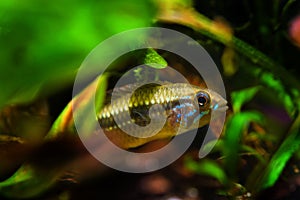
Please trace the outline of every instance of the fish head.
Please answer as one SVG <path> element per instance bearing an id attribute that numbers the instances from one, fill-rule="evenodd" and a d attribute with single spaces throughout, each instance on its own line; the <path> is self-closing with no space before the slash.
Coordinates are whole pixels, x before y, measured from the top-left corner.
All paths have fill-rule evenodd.
<path id="1" fill-rule="evenodd" d="M 185 116 L 182 120 L 184 129 L 189 130 L 196 128 L 199 128 L 209 124 L 211 120 L 213 120 L 225 113 L 228 108 L 227 106 L 227 102 L 221 95 L 214 91 L 209 89 L 203 89 L 197 88 L 195 91 L 195 97 L 193 107 L 191 106 L 187 108 L 191 108 L 195 111 L 192 112 L 191 110 L 187 110 L 183 116 Z M 196 113 L 195 110 L 199 110 Z M 194 114 L 189 114 L 192 113 Z"/>
<path id="2" fill-rule="evenodd" d="M 210 112 L 214 112 L 213 119 L 210 120 L 214 120 L 214 117 L 218 117 L 220 114 L 224 114 L 228 108 L 226 99 L 221 96 L 221 95 L 216 92 L 212 90 L 208 90 L 208 92 L 210 96 L 211 100 L 210 107 Z"/>
<path id="3" fill-rule="evenodd" d="M 199 114 L 194 120 L 194 121 L 199 120 L 199 126 L 197 127 L 201 127 L 207 125 L 212 120 L 213 120 L 222 114 L 224 114 L 228 108 L 226 99 L 221 96 L 221 95 L 214 91 L 209 89 L 204 89 L 206 90 L 199 90 L 196 94 L 196 96 L 199 108 Z"/>

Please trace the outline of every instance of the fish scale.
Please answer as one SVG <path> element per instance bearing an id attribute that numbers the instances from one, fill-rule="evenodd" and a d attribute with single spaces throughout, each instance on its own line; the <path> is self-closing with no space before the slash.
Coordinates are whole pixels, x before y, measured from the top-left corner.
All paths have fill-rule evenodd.
<path id="1" fill-rule="evenodd" d="M 137 147 L 154 140 L 169 138 L 187 131 L 204 126 L 209 123 L 212 98 L 217 94 L 215 93 L 211 94 L 208 89 L 184 83 L 168 83 L 164 82 L 159 84 L 147 84 L 134 90 L 136 85 L 127 85 L 126 88 L 120 88 L 116 90 L 117 96 L 114 101 L 104 106 L 98 114 L 98 119 L 99 123 L 107 137 L 114 143 L 120 147 L 126 149 Z M 205 106 L 200 108 L 196 97 L 200 95 L 206 95 L 209 101 Z M 165 123 L 160 127 L 162 120 L 159 119 L 165 119 Z M 220 101 L 220 96 L 217 97 Z M 199 121 L 195 120 L 200 119 Z"/>

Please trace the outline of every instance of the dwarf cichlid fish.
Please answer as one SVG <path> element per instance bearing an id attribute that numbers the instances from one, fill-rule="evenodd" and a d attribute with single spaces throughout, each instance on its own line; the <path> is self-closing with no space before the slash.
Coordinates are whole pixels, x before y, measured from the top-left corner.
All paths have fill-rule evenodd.
<path id="1" fill-rule="evenodd" d="M 108 102 L 101 110 L 98 114 L 98 119 L 99 123 L 107 137 L 116 145 L 124 149 L 128 149 L 138 147 L 152 141 L 162 139 L 171 138 L 176 135 L 207 125 L 211 119 L 211 114 L 212 110 L 223 111 L 227 109 L 227 101 L 214 91 L 185 83 L 173 83 L 166 82 L 162 83 L 153 83 L 144 85 L 134 90 L 134 85 L 127 85 L 113 90 L 117 95 L 110 95 Z"/>

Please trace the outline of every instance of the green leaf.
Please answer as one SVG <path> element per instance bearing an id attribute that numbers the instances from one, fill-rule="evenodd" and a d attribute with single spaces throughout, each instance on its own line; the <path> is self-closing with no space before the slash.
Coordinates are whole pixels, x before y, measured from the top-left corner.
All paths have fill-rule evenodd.
<path id="1" fill-rule="evenodd" d="M 147 52 L 146 56 L 144 60 L 144 64 L 145 64 L 151 67 L 158 69 L 162 69 L 168 66 L 168 65 L 167 61 L 154 50 L 155 49 L 149 48 Z"/>
<path id="2" fill-rule="evenodd" d="M 209 160 L 206 159 L 199 162 L 197 162 L 191 159 L 192 158 L 187 158 L 185 162 L 185 166 L 190 170 L 195 172 L 201 175 L 206 175 L 212 177 L 216 179 L 223 185 L 227 185 L 228 183 L 229 182 L 227 177 L 221 166 L 219 166 L 216 162 Z"/>
<path id="3" fill-rule="evenodd" d="M 56 181 L 64 170 L 63 166 L 67 163 L 63 163 L 56 168 L 47 169 L 47 170 L 36 167 L 35 164 L 28 163 L 22 165 L 14 174 L 13 176 L 2 182 L 0 182 L 0 193 L 8 197 L 19 198 L 28 198 L 36 196 L 42 193 L 46 190 L 50 188 Z M 80 115 L 85 116 L 85 112 L 90 111 L 89 106 L 85 107 L 93 100 L 91 97 L 92 93 L 96 90 L 95 99 L 95 110 L 100 109 L 103 104 L 105 96 L 105 92 L 107 87 L 107 81 L 108 75 L 104 74 L 98 78 L 92 83 L 71 102 L 67 106 L 55 122 L 51 130 L 46 137 L 44 141 L 54 140 L 61 136 L 65 136 L 66 132 L 74 134 L 73 111 Z M 87 130 L 94 128 L 94 126 L 90 124 L 90 120 L 86 120 L 86 117 L 83 123 L 88 133 L 92 132 Z"/>
<path id="4" fill-rule="evenodd" d="M 253 87 L 249 88 L 239 91 L 232 92 L 231 96 L 232 100 L 233 111 L 235 112 L 239 112 L 241 111 L 241 107 L 246 103 L 250 101 L 260 89 L 262 87 L 258 86 L 255 86 L 257 87 Z"/>
<path id="5" fill-rule="evenodd" d="M 225 158 L 225 167 L 231 176 L 231 177 L 235 177 L 236 170 L 238 162 L 239 151 L 241 150 L 241 146 L 240 143 L 242 136 L 248 128 L 248 127 L 251 122 L 261 123 L 265 122 L 262 114 L 254 111 L 247 111 L 249 112 L 244 112 L 238 113 L 229 118 L 227 122 L 226 127 L 224 138 L 224 144 L 226 148 L 225 147 L 223 151 Z"/>
<path id="6" fill-rule="evenodd" d="M 45 138 L 46 140 L 53 139 L 58 137 L 65 132 L 75 134 L 74 127 L 73 114 L 76 113 L 77 115 L 86 116 L 84 112 L 88 112 L 92 101 L 95 100 L 95 111 L 98 112 L 102 107 L 105 100 L 108 81 L 108 74 L 106 73 L 97 78 L 83 91 L 79 94 L 67 105 L 63 111 L 56 120 L 53 125 L 51 129 Z M 89 120 L 85 120 L 81 123 L 86 123 L 87 131 L 86 129 L 86 133 L 91 133 L 87 130 L 94 127 L 93 125 L 89 124 Z M 93 92 L 97 92 L 94 94 L 95 99 L 92 99 L 93 96 Z"/>
<path id="7" fill-rule="evenodd" d="M 98 83 L 97 90 L 96 88 L 95 101 L 95 108 L 96 112 L 99 112 L 101 109 L 104 103 L 106 95 L 106 92 L 108 81 L 109 76 L 108 73 L 104 73 L 106 74 L 103 74 L 97 79 Z"/>
<path id="8" fill-rule="evenodd" d="M 255 156 L 261 163 L 266 164 L 267 160 L 258 152 L 253 148 L 249 146 L 245 145 L 241 145 L 241 151 L 246 152 L 250 154 Z"/>
<path id="9" fill-rule="evenodd" d="M 291 90 L 291 94 L 289 94 L 287 89 L 286 86 L 283 81 L 277 78 L 271 73 L 262 71 L 260 68 L 257 69 L 253 71 L 254 75 L 260 78 L 260 81 L 268 87 L 272 89 L 278 96 L 278 100 L 280 100 L 283 104 L 286 109 L 290 115 L 291 117 L 295 111 L 296 103 L 292 100 L 299 97 L 299 92 L 294 92 L 298 90 L 296 90 L 293 88 L 289 89 Z M 293 95 L 293 96 L 291 95 L 292 93 Z"/>
<path id="10" fill-rule="evenodd" d="M 50 1 L 46 3 L 36 0 L 31 0 L 24 2 L 15 1 L 0 1 L 0 88 L 1 92 L 0 101 L 0 109 L 6 105 L 14 103 L 22 103 L 31 101 L 38 96 L 47 95 L 60 89 L 68 85 L 72 84 L 76 71 L 84 59 L 93 48 L 105 39 L 112 35 L 129 29 L 148 26 L 151 25 L 155 12 L 155 8 L 153 4 L 150 0 L 143 1 L 133 0 L 129 2 L 125 2 L 121 0 L 107 1 L 94 1 L 90 0 L 84 1 L 74 0 Z"/>
<path id="11" fill-rule="evenodd" d="M 286 164 L 295 152 L 299 149 L 300 145 L 300 117 L 299 115 L 297 119 L 294 123 L 291 129 L 289 136 L 286 138 L 272 157 L 269 163 L 266 168 L 262 171 L 261 176 L 258 180 L 258 184 L 254 184 L 256 185 L 255 189 L 257 191 L 273 186 L 278 179 L 280 175 Z"/>
<path id="12" fill-rule="evenodd" d="M 219 139 L 216 141 L 214 140 L 209 142 L 204 146 L 203 151 L 206 151 L 206 149 L 212 149 L 211 153 L 218 151 L 224 154 L 225 149 L 229 147 L 225 146 L 226 142 L 225 143 L 223 139 Z M 254 149 L 246 145 L 241 144 L 240 147 L 241 154 L 243 152 L 244 152 L 252 155 L 256 157 L 260 162 L 265 163 L 266 163 L 266 159 L 258 152 Z M 213 145 L 213 149 L 212 147 Z"/>
<path id="13" fill-rule="evenodd" d="M 30 198 L 36 196 L 40 194 L 54 184 L 55 180 L 56 180 L 60 170 L 58 169 L 51 169 L 46 172 L 42 170 L 35 168 L 30 165 L 26 165 L 24 164 L 15 174 L 8 179 L 0 183 L 0 191 L 1 195 L 3 195 L 8 198 L 17 198 L 21 199 Z"/>

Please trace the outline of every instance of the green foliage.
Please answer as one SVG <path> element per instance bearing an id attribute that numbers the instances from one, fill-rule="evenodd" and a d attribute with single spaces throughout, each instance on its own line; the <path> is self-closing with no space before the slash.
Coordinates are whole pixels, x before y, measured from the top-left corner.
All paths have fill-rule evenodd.
<path id="1" fill-rule="evenodd" d="M 227 119 L 224 135 L 214 146 L 213 153 L 220 152 L 223 156 L 224 161 L 220 167 L 227 175 L 227 180 L 232 183 L 233 190 L 234 188 L 234 184 L 239 180 L 238 167 L 241 160 L 241 155 L 251 155 L 255 156 L 258 162 L 248 176 L 245 186 L 246 192 L 249 191 L 254 195 L 262 191 L 262 190 L 273 186 L 281 175 L 284 168 L 289 160 L 300 147 L 300 136 L 299 138 L 300 125 L 299 116 L 294 122 L 289 132 L 280 145 L 277 151 L 269 157 L 268 155 L 262 155 L 259 150 L 250 146 L 246 143 L 247 139 L 252 135 L 257 142 L 272 142 L 271 138 L 266 136 L 259 136 L 263 133 L 250 132 L 250 124 L 257 124 L 263 127 L 270 126 L 266 122 L 264 113 L 254 111 L 256 110 L 248 111 L 241 110 L 243 106 L 252 101 L 257 92 L 262 89 L 259 85 L 248 89 L 231 92 L 232 105 L 234 113 Z M 193 163 L 191 164 L 187 164 L 187 168 L 193 171 L 199 171 L 203 167 L 198 163 Z M 212 145 L 209 142 L 206 146 Z M 228 196 L 231 193 L 227 191 Z M 215 176 L 211 175 L 211 177 L 216 178 Z M 216 142 L 212 141 L 213 145 Z"/>
<path id="2" fill-rule="evenodd" d="M 104 99 L 105 101 L 107 87 L 109 75 L 110 74 L 107 73 L 103 74 L 99 77 L 97 79 L 98 82 L 96 90 L 95 99 L 95 111 L 98 113 L 101 109 L 104 103 Z"/>
<path id="3" fill-rule="evenodd" d="M 1 194 L 8 198 L 18 198 L 22 199 L 29 198 L 36 196 L 40 194 L 49 188 L 57 179 L 60 174 L 61 173 L 57 173 L 62 170 L 58 168 L 49 170 L 46 172 L 40 169 L 36 168 L 31 165 L 26 165 L 24 164 L 15 174 L 5 181 L 0 183 L 0 190 Z"/>
<path id="4" fill-rule="evenodd" d="M 105 73 L 107 74 L 103 74 L 95 80 L 81 93 L 74 98 L 65 108 L 53 124 L 50 131 L 46 136 L 45 140 L 52 140 L 58 137 L 65 132 L 76 134 L 73 129 L 74 129 L 74 123 L 71 116 L 76 112 L 78 115 L 85 116 L 85 112 L 89 112 L 90 107 L 88 106 L 95 105 L 95 111 L 98 112 L 103 105 L 106 96 L 106 92 L 108 81 L 109 74 Z M 81 123 L 86 123 L 86 130 L 92 129 L 94 126 L 90 124 L 90 120 L 85 120 Z M 93 94 L 95 99 L 92 98 Z M 94 104 L 92 103 L 94 99 Z M 89 131 L 85 132 L 90 133 Z"/>
<path id="5" fill-rule="evenodd" d="M 144 64 L 148 65 L 149 66 L 157 69 L 161 69 L 167 67 L 168 65 L 167 61 L 154 50 L 155 49 L 149 48 L 147 52 L 146 56 L 144 60 Z"/>
<path id="6" fill-rule="evenodd" d="M 212 177 L 216 179 L 223 185 L 227 185 L 229 182 L 227 176 L 222 167 L 215 162 L 210 160 L 204 160 L 200 162 L 193 161 L 192 159 L 186 157 L 185 164 L 187 168 L 187 169 L 191 170 L 201 175 L 211 176 Z"/>
<path id="7" fill-rule="evenodd" d="M 228 171 L 231 176 L 234 177 L 237 170 L 238 160 L 240 148 L 241 139 L 243 136 L 243 134 L 246 134 L 250 123 L 253 122 L 259 123 L 263 122 L 263 115 L 257 112 L 252 112 L 248 111 L 248 112 L 237 113 L 229 118 L 226 125 L 225 137 L 224 138 L 224 145 L 227 147 L 231 147 L 229 148 L 224 148 L 224 155 L 226 158 L 225 163 L 225 167 Z"/>
<path id="8" fill-rule="evenodd" d="M 259 77 L 262 84 L 266 85 L 269 89 L 271 89 L 278 94 L 278 99 L 284 106 L 290 115 L 292 115 L 296 112 L 295 108 L 297 108 L 296 104 L 297 102 L 292 100 L 295 98 L 299 97 L 299 94 L 291 92 L 296 89 L 293 89 L 289 91 L 286 88 L 284 83 L 273 74 L 268 72 L 263 71 L 259 68 L 257 68 L 257 69 L 253 71 L 254 76 Z"/>
<path id="9" fill-rule="evenodd" d="M 236 113 L 241 111 L 242 105 L 243 105 L 251 100 L 254 96 L 260 89 L 260 88 L 258 85 L 257 87 L 253 87 L 248 89 L 245 89 L 241 91 L 232 92 L 231 94 L 232 102 L 233 111 Z"/>
<path id="10" fill-rule="evenodd" d="M 74 78 L 76 71 L 87 54 L 98 44 L 103 40 L 114 34 L 133 28 L 149 26 L 154 15 L 154 7 L 150 1 L 142 1 L 134 0 L 129 3 L 120 0 L 114 1 L 92 1 L 94 0 L 82 1 L 78 0 L 72 1 L 68 0 L 43 2 L 37 0 L 23 1 L 5 1 L 0 1 L 0 60 L 1 64 L 0 71 L 0 78 L 1 82 L 0 87 L 1 92 L 0 101 L 0 108 L 7 104 L 16 103 L 22 103 L 31 101 L 38 96 L 49 94 L 71 83 Z"/>
<path id="11" fill-rule="evenodd" d="M 256 190 L 260 190 L 273 186 L 280 176 L 286 164 L 289 160 L 299 148 L 300 146 L 300 118 L 299 116 L 297 120 L 296 120 L 291 128 L 290 133 L 287 138 L 283 141 L 279 148 L 274 154 L 271 159 L 269 163 L 266 167 L 261 174 L 261 176 L 258 180 L 257 186 Z"/>
<path id="12" fill-rule="evenodd" d="M 87 54 L 100 42 L 114 34 L 133 28 L 149 26 L 155 12 L 154 7 L 150 1 L 142 1 L 134 0 L 130 3 L 119 0 L 115 1 L 72 1 L 68 0 L 45 2 L 33 0 L 25 2 L 11 1 L 0 1 L 0 78 L 1 82 L 0 111 L 3 106 L 15 103 L 26 103 L 44 95 L 48 95 L 59 90 L 72 82 L 81 63 Z M 27 163 L 17 170 L 13 176 L 0 183 L 0 194 L 12 198 L 28 198 L 35 197 L 49 188 L 61 174 L 63 167 L 47 170 L 38 168 L 32 163 Z M 53 140 L 65 132 L 73 128 L 68 117 L 72 114 L 72 104 L 69 104 L 55 122 L 45 140 Z M 96 109 L 100 109 L 104 99 L 107 81 L 107 76 L 103 75 L 99 81 L 100 88 L 96 93 Z M 81 114 L 86 110 L 82 104 L 79 110 Z"/>
<path id="13" fill-rule="evenodd" d="M 61 175 L 64 170 L 64 167 L 60 166 L 55 167 L 48 170 L 43 169 L 37 166 L 33 163 L 27 163 L 17 170 L 11 177 L 0 183 L 0 193 L 8 197 L 19 198 L 30 198 L 38 195 L 46 190 L 54 184 Z M 92 104 L 90 102 L 94 100 L 90 97 L 93 93 L 97 89 L 95 96 L 95 108 L 96 110 L 100 109 L 103 104 L 105 96 L 108 75 L 104 74 L 96 80 L 70 103 L 64 110 L 54 123 L 51 130 L 45 138 L 45 142 L 52 140 L 52 141 L 61 137 L 65 137 L 67 133 L 76 134 L 73 130 L 74 126 L 73 121 L 68 118 L 72 115 L 75 111 L 78 115 L 85 116 L 85 112 L 91 112 L 89 109 Z M 91 129 L 95 127 L 90 121 L 92 120 L 83 120 L 84 126 L 87 133 L 92 133 Z M 81 105 L 77 107 L 78 103 Z"/>

